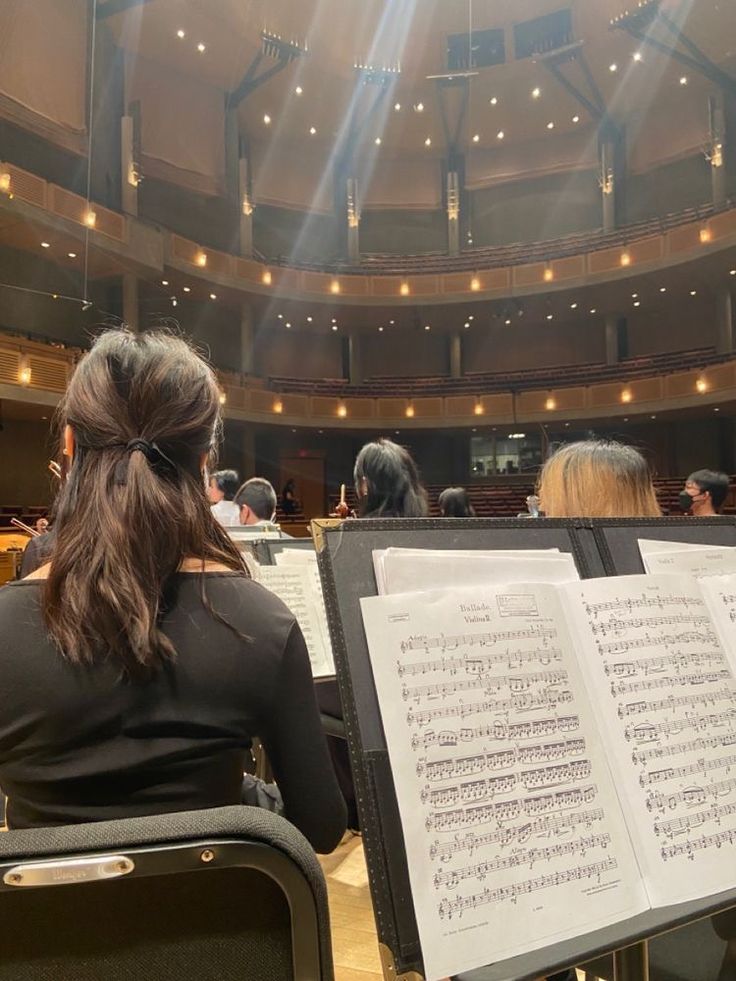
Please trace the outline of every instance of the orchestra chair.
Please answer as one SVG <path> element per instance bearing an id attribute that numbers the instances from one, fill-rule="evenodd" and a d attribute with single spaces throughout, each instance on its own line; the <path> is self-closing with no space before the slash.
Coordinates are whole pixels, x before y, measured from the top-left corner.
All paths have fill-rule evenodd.
<path id="1" fill-rule="evenodd" d="M 233 806 L 220 808 L 59 827 L 10 831 L 0 834 L 0 981 L 139 981 L 327 981 L 334 981 L 326 883 L 315 853 L 300 832 L 286 820 L 257 807 Z"/>
<path id="2" fill-rule="evenodd" d="M 736 977 L 733 971 L 733 962 L 729 962 L 728 945 L 717 933 L 712 919 L 707 917 L 651 939 L 648 943 L 650 981 L 725 981 Z M 606 955 L 577 967 L 587 981 L 614 981 L 613 955 Z M 724 974 L 727 963 L 731 963 L 731 970 Z"/>

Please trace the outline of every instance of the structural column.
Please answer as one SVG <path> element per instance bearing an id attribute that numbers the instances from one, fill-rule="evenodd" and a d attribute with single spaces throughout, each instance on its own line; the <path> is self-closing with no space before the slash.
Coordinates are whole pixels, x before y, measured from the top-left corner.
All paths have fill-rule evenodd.
<path id="1" fill-rule="evenodd" d="M 715 210 L 720 210 L 726 207 L 727 201 L 727 187 L 725 161 L 725 148 L 726 134 L 724 104 L 724 98 L 722 90 L 709 97 L 709 130 L 710 142 L 709 153 L 711 170 L 712 202 Z"/>
<path id="2" fill-rule="evenodd" d="M 726 288 L 717 290 L 716 297 L 716 351 L 723 354 L 733 352 L 735 348 L 734 341 L 734 321 L 733 300 L 730 290 Z"/>
<path id="3" fill-rule="evenodd" d="M 256 456 L 255 435 L 254 426 L 247 424 L 241 427 L 241 437 L 240 442 L 241 452 L 240 459 L 241 467 L 240 474 L 243 482 L 256 475 Z"/>
<path id="4" fill-rule="evenodd" d="M 459 333 L 454 333 L 449 335 L 449 352 L 450 374 L 450 378 L 458 378 L 462 377 L 462 340 Z"/>
<path id="5" fill-rule="evenodd" d="M 124 323 L 128 326 L 131 331 L 136 332 L 140 331 L 139 302 L 138 279 L 134 274 L 127 273 L 122 276 L 122 316 Z"/>
<path id="6" fill-rule="evenodd" d="M 447 186 L 446 190 L 447 200 L 448 252 L 450 256 L 458 256 L 460 251 L 460 211 L 459 180 L 458 171 L 450 170 L 447 175 Z"/>
<path id="7" fill-rule="evenodd" d="M 139 163 L 136 158 L 136 123 L 133 115 L 126 115 L 121 117 L 121 166 L 122 182 L 121 195 L 122 209 L 125 214 L 137 216 L 138 212 L 138 186 L 139 178 L 138 169 Z"/>
<path id="8" fill-rule="evenodd" d="M 357 264 L 360 260 L 360 244 L 359 240 L 360 210 L 358 200 L 358 181 L 353 177 L 347 179 L 346 186 L 347 240 L 347 251 L 349 260 Z"/>
<path id="9" fill-rule="evenodd" d="M 249 163 L 247 157 L 241 157 L 238 162 L 238 192 L 239 226 L 240 254 L 245 257 L 253 257 L 253 213 L 254 207 L 252 201 L 250 188 Z"/>
<path id="10" fill-rule="evenodd" d="M 245 375 L 251 375 L 255 373 L 254 343 L 255 336 L 253 312 L 251 304 L 244 300 L 241 305 L 240 334 L 240 370 Z"/>
<path id="11" fill-rule="evenodd" d="M 348 356 L 349 378 L 350 384 L 355 385 L 360 384 L 363 380 L 362 347 L 360 334 L 353 334 L 348 337 Z"/>
<path id="12" fill-rule="evenodd" d="M 615 144 L 609 140 L 601 140 L 599 145 L 600 167 L 600 181 L 602 205 L 602 218 L 603 230 L 606 232 L 614 230 L 616 226 L 616 183 L 617 179 L 615 161 L 616 157 L 615 150 Z"/>
<path id="13" fill-rule="evenodd" d="M 606 363 L 609 365 L 617 364 L 621 358 L 621 325 L 619 316 L 616 314 L 607 314 L 605 318 L 605 335 Z"/>

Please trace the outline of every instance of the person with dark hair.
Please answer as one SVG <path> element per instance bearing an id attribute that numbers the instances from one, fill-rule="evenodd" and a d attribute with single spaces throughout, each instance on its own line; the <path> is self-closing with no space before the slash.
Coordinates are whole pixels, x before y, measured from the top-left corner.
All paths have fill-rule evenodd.
<path id="1" fill-rule="evenodd" d="M 467 490 L 461 487 L 447 487 L 440 495 L 438 501 L 440 512 L 442 517 L 476 517 L 475 511 L 469 497 Z"/>
<path id="2" fill-rule="evenodd" d="M 729 478 L 725 473 L 704 469 L 700 469 L 690 474 L 687 478 L 684 489 L 680 492 L 679 497 L 680 506 L 684 512 L 688 512 L 697 517 L 712 516 L 719 514 L 722 506 L 726 499 L 729 489 Z"/>
<path id="3" fill-rule="evenodd" d="M 277 499 L 275 491 L 272 485 L 268 480 L 258 477 L 253 477 L 244 483 L 236 492 L 234 502 L 238 509 L 239 523 L 246 526 L 269 525 L 273 523 L 277 505 Z"/>
<path id="4" fill-rule="evenodd" d="M 354 482 L 359 504 L 359 517 L 425 517 L 428 513 L 427 493 L 420 482 L 416 466 L 408 450 L 389 439 L 382 438 L 363 446 L 357 456 L 354 468 Z"/>
<path id="5" fill-rule="evenodd" d="M 285 515 L 290 515 L 295 514 L 298 508 L 298 502 L 296 496 L 296 487 L 294 479 L 290 478 L 285 484 L 282 490 L 281 497 L 281 509 Z"/>
<path id="6" fill-rule="evenodd" d="M 240 481 L 237 471 L 230 469 L 213 472 L 208 479 L 208 496 L 211 503 L 212 513 L 222 525 L 228 527 L 237 526 L 239 522 L 239 508 L 234 502 L 234 498 L 239 486 Z"/>
<path id="7" fill-rule="evenodd" d="M 285 814 L 320 851 L 329 851 L 341 840 L 346 812 L 326 753 L 305 642 L 295 618 L 274 595 L 250 579 L 239 551 L 211 513 L 206 493 L 205 466 L 221 434 L 219 391 L 213 371 L 183 340 L 162 333 L 113 331 L 101 335 L 75 370 L 59 409 L 64 451 L 71 464 L 55 512 L 55 542 L 50 564 L 0 590 L 0 785 L 8 797 L 7 821 L 14 829 L 104 820 L 241 803 L 244 766 L 254 736 L 264 744 L 284 801 Z"/>

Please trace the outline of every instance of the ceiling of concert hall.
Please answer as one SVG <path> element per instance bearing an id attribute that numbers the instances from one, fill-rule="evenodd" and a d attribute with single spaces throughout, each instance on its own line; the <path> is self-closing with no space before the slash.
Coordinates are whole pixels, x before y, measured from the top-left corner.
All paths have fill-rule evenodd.
<path id="1" fill-rule="evenodd" d="M 436 80 L 427 76 L 449 75 L 448 38 L 456 35 L 459 51 L 470 32 L 500 31 L 502 49 L 494 64 L 470 72 L 468 105 L 460 126 L 459 143 L 469 152 L 584 133 L 592 121 L 584 106 L 551 74 L 541 58 L 520 55 L 516 27 L 535 18 L 570 10 L 570 41 L 581 44 L 587 65 L 607 107 L 614 113 L 646 112 L 659 105 L 675 114 L 681 100 L 703 98 L 709 83 L 694 70 L 688 70 L 661 51 L 611 27 L 611 21 L 629 8 L 627 0 L 311 0 L 152 0 L 108 19 L 118 42 L 130 52 L 228 92 L 234 91 L 262 47 L 262 30 L 308 50 L 250 94 L 239 105 L 240 128 L 252 141 L 331 145 L 344 131 L 353 109 L 359 139 L 375 153 L 442 156 L 448 151 Z M 712 61 L 727 69 L 736 65 L 736 4 L 731 0 L 661 0 L 660 8 L 682 24 L 687 35 Z M 461 87 L 447 86 L 444 95 L 449 130 L 460 120 Z M 358 65 L 394 72 L 387 85 L 361 84 Z M 588 84 L 579 61 L 563 69 L 583 92 Z M 274 64 L 265 57 L 259 72 Z"/>

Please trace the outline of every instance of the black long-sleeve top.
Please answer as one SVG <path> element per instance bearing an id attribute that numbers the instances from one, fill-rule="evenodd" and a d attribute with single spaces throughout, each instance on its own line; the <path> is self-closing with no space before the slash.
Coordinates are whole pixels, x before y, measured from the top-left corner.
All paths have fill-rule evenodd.
<path id="1" fill-rule="evenodd" d="M 286 815 L 319 851 L 331 851 L 345 830 L 345 805 L 336 782 L 323 738 L 305 643 L 295 619 L 279 599 L 258 584 L 235 573 L 205 573 L 206 595 L 213 609 L 248 640 L 214 618 L 201 599 L 200 575 L 181 573 L 173 577 L 161 626 L 174 645 L 177 656 L 145 681 L 128 680 L 113 660 L 101 659 L 91 667 L 72 666 L 51 644 L 42 621 L 40 603 L 41 579 L 21 580 L 0 589 L 0 785 L 8 797 L 7 817 L 10 828 L 56 825 L 202 808 L 240 803 L 245 756 L 255 735 L 262 740 L 283 797 Z"/>

